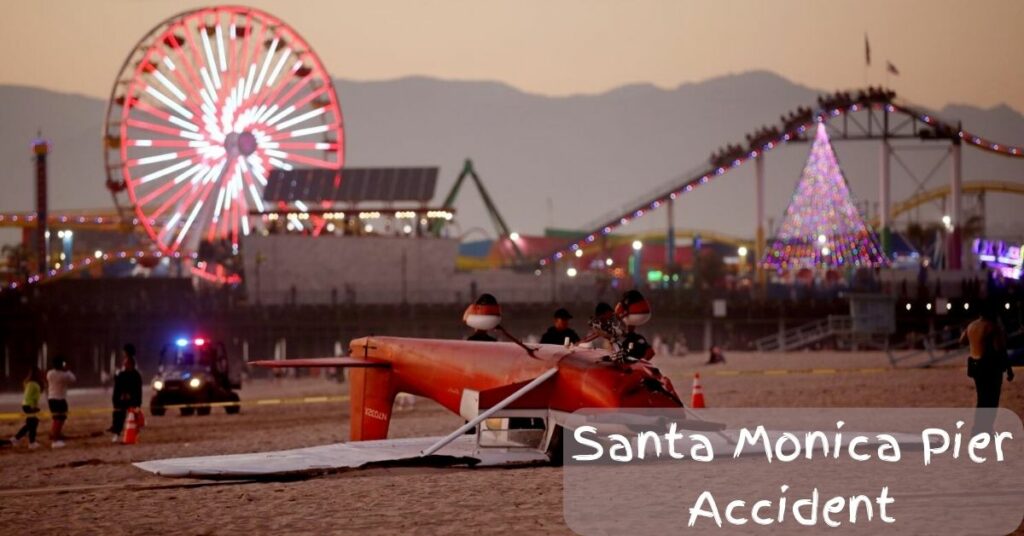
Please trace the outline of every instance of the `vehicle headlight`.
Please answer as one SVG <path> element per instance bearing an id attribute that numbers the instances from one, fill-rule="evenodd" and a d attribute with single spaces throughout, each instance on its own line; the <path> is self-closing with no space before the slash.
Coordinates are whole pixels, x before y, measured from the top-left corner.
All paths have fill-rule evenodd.
<path id="1" fill-rule="evenodd" d="M 164 385 L 163 381 L 159 380 L 155 380 L 152 385 L 155 390 L 160 391 L 164 386 Z"/>
<path id="2" fill-rule="evenodd" d="M 199 378 L 193 378 L 189 380 L 189 386 L 194 389 L 199 388 L 202 382 Z"/>

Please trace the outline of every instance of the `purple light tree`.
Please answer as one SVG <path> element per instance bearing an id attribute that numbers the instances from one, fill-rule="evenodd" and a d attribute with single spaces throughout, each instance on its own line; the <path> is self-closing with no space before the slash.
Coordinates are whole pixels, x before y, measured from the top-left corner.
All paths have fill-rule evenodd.
<path id="1" fill-rule="evenodd" d="M 824 125 L 819 123 L 814 142 L 795 192 L 776 237 L 768 249 L 761 266 L 779 271 L 805 268 L 868 267 L 888 265 L 876 234 L 865 222 L 854 205 L 849 189 Z"/>

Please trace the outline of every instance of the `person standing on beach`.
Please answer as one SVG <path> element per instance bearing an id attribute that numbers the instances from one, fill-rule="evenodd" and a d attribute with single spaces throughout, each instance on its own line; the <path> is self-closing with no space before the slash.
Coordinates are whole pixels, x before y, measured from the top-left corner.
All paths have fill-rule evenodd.
<path id="1" fill-rule="evenodd" d="M 968 342 L 970 351 L 967 363 L 967 374 L 974 380 L 977 397 L 977 408 L 999 408 L 1004 372 L 1009 382 L 1014 380 L 1014 373 L 1007 357 L 1005 334 L 999 322 L 995 307 L 987 302 L 982 305 L 979 317 L 968 325 L 960 338 L 961 343 Z M 975 433 L 991 431 L 994 412 L 983 412 L 976 417 L 974 428 Z"/>
<path id="2" fill-rule="evenodd" d="M 41 369 L 33 364 L 24 382 L 24 392 L 22 410 L 25 417 L 25 424 L 10 441 L 15 447 L 26 435 L 29 441 L 28 448 L 35 449 L 39 447 L 36 438 L 39 420 L 38 415 L 40 410 L 39 402 L 45 381 Z"/>
<path id="3" fill-rule="evenodd" d="M 55 449 L 65 447 L 63 428 L 66 422 L 68 413 L 67 392 L 69 385 L 76 381 L 76 376 L 67 368 L 67 360 L 63 357 L 59 356 L 54 359 L 54 368 L 48 371 L 46 376 L 48 405 L 52 416 L 51 439 L 51 447 Z"/>
<path id="4" fill-rule="evenodd" d="M 127 416 L 127 412 L 142 405 L 142 377 L 136 367 L 136 362 L 135 358 L 136 350 L 133 344 L 129 343 L 124 346 L 123 351 L 124 358 L 123 363 L 123 369 L 115 376 L 112 400 L 113 408 L 113 421 L 110 430 L 112 434 L 112 442 L 118 442 Z"/>

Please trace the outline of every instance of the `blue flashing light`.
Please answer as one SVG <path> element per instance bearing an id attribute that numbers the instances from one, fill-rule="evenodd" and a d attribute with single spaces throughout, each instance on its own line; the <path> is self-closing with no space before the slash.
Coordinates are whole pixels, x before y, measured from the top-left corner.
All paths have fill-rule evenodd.
<path id="1" fill-rule="evenodd" d="M 183 347 L 187 346 L 189 342 L 188 339 L 182 338 L 180 338 L 176 340 L 176 345 L 179 347 Z"/>

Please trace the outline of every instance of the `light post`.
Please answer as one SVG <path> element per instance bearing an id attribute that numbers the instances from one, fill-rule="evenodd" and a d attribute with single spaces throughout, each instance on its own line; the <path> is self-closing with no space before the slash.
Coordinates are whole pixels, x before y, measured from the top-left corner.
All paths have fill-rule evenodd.
<path id="1" fill-rule="evenodd" d="M 48 241 L 48 210 L 47 187 L 47 157 L 49 150 L 49 143 L 39 135 L 33 142 L 32 147 L 35 158 L 36 170 L 36 230 L 37 264 L 37 273 L 44 274 L 49 270 L 48 261 L 49 246 Z"/>
<path id="2" fill-rule="evenodd" d="M 639 240 L 634 240 L 632 243 L 633 254 L 632 255 L 630 266 L 631 275 L 633 276 L 634 286 L 638 288 L 642 285 L 643 278 L 642 269 L 642 255 L 643 243 Z"/>

